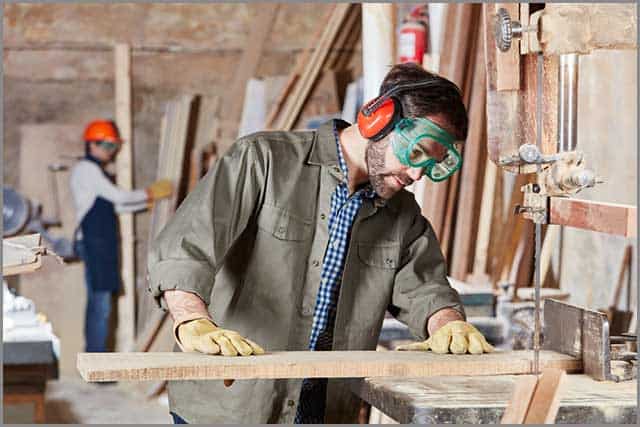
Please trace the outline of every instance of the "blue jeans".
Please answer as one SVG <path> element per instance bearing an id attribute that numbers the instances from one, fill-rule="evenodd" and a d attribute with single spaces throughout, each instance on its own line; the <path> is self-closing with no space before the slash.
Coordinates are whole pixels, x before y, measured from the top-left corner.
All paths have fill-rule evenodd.
<path id="1" fill-rule="evenodd" d="M 178 415 L 172 412 L 170 412 L 171 415 L 175 424 L 187 424 L 189 423 Z"/>
<path id="2" fill-rule="evenodd" d="M 87 301 L 85 315 L 84 336 L 85 334 L 85 352 L 107 352 L 107 342 L 109 334 L 110 320 L 113 293 L 111 291 L 97 290 L 93 289 L 87 267 L 85 266 L 85 282 L 87 293 Z M 76 252 L 85 263 L 90 262 L 97 262 L 93 260 L 86 259 L 86 254 L 81 242 L 76 242 Z"/>

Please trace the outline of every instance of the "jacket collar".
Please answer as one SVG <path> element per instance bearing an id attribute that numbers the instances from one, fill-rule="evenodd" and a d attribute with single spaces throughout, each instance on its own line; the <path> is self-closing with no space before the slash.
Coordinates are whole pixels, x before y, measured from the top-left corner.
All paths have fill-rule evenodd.
<path id="1" fill-rule="evenodd" d="M 337 170 L 340 171 L 336 149 L 334 129 L 335 122 L 335 129 L 340 130 L 344 129 L 350 126 L 348 122 L 338 119 L 334 119 L 324 123 L 315 131 L 309 155 L 306 161 L 310 164 L 332 167 L 337 167 Z"/>

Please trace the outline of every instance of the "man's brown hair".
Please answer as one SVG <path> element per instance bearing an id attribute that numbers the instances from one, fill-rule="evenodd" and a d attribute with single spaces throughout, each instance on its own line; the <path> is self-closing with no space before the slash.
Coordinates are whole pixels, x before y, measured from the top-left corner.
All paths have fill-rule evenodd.
<path id="1" fill-rule="evenodd" d="M 468 121 L 467 112 L 463 102 L 460 90 L 454 83 L 436 74 L 428 72 L 415 63 L 395 64 L 385 77 L 381 85 L 380 94 L 386 92 L 399 84 L 429 80 L 432 80 L 434 84 L 424 88 L 411 89 L 393 95 L 400 100 L 404 117 L 424 117 L 428 115 L 443 115 L 449 126 L 446 126 L 446 130 L 451 133 L 458 140 L 462 141 L 466 139 L 468 130 Z"/>

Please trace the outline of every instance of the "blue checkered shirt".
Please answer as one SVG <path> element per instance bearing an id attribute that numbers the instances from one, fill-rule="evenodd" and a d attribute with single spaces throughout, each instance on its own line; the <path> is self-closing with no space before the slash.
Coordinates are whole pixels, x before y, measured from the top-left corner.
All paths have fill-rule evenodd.
<path id="1" fill-rule="evenodd" d="M 350 232 L 355 218 L 365 198 L 375 198 L 376 194 L 370 186 L 357 190 L 350 198 L 348 187 L 348 170 L 340 147 L 338 133 L 334 123 L 334 129 L 339 165 L 344 177 L 342 181 L 336 188 L 331 197 L 330 214 L 328 223 L 329 239 L 323 262 L 321 274 L 321 281 L 317 297 L 308 349 L 312 351 L 332 350 L 333 330 L 345 258 L 348 247 Z M 301 396 L 295 420 L 296 423 L 323 423 L 326 392 L 326 379 L 305 379 L 303 382 Z"/>

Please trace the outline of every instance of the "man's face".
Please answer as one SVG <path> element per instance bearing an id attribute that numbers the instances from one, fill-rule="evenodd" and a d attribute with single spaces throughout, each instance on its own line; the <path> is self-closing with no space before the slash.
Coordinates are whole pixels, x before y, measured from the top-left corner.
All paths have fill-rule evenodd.
<path id="1" fill-rule="evenodd" d="M 407 166 L 401 163 L 394 153 L 390 142 L 392 132 L 380 141 L 369 141 L 366 151 L 365 156 L 370 182 L 373 188 L 380 197 L 384 199 L 389 199 L 403 188 L 410 185 L 421 178 L 424 173 L 424 168 L 415 168 Z M 431 140 L 425 148 L 428 155 L 440 162 L 445 157 L 447 150 L 444 146 Z M 426 117 L 441 127 L 443 124 L 443 119 L 436 117 L 430 117 Z"/>

